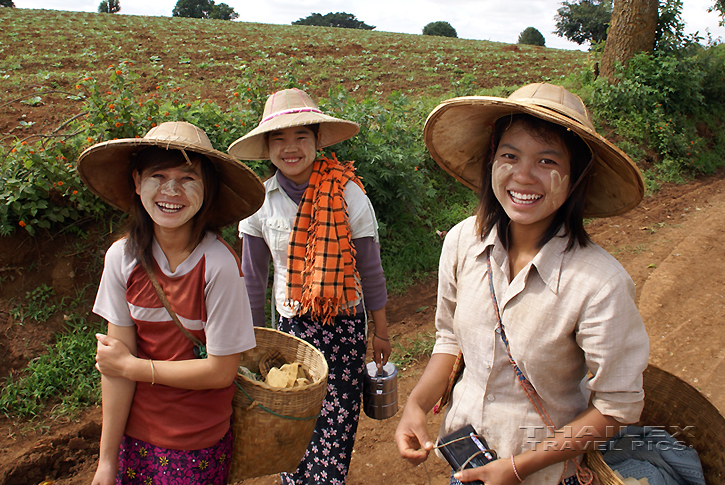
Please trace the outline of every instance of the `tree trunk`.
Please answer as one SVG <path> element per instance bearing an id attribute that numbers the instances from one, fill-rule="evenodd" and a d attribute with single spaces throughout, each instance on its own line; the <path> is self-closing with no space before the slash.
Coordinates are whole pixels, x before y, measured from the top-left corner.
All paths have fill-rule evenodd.
<path id="1" fill-rule="evenodd" d="M 615 61 L 624 64 L 638 52 L 646 51 L 650 52 L 654 49 L 658 15 L 658 0 L 614 0 L 612 16 L 602 57 L 600 73 L 612 83 L 618 82 L 614 76 Z"/>

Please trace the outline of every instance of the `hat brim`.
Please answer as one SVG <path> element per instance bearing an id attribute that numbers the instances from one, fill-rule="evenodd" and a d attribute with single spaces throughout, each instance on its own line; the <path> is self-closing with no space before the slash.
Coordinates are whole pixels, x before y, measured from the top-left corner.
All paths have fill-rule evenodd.
<path id="1" fill-rule="evenodd" d="M 125 212 L 130 211 L 135 191 L 129 182 L 131 164 L 134 154 L 149 146 L 154 146 L 170 150 L 183 150 L 204 155 L 214 164 L 219 176 L 219 190 L 210 215 L 210 224 L 224 226 L 248 217 L 257 211 L 263 203 L 265 194 L 263 185 L 255 173 L 244 164 L 217 150 L 170 141 L 151 140 L 140 138 L 113 140 L 100 143 L 85 150 L 80 156 L 78 162 L 78 171 L 81 179 L 93 193 L 113 207 Z"/>
<path id="2" fill-rule="evenodd" d="M 632 160 L 622 151 L 599 134 L 566 115 L 539 105 L 502 98 L 479 96 L 470 96 L 451 99 L 443 102 L 430 113 L 424 126 L 424 139 L 431 156 L 443 169 L 469 188 L 479 192 L 483 173 L 481 163 L 486 150 L 490 150 L 490 143 L 493 126 L 499 118 L 520 113 L 528 114 L 563 126 L 577 134 L 590 148 L 595 156 L 591 172 L 584 213 L 584 217 L 608 217 L 622 214 L 632 209 L 642 200 L 644 193 L 644 183 L 641 173 Z"/>
<path id="3" fill-rule="evenodd" d="M 319 148 L 330 146 L 351 138 L 359 133 L 359 125 L 354 122 L 340 119 L 320 113 L 308 112 L 301 112 L 281 115 L 261 124 L 244 136 L 232 143 L 227 150 L 230 155 L 241 160 L 266 160 L 270 158 L 268 148 L 263 134 L 291 127 L 320 124 L 319 133 L 320 139 Z"/>

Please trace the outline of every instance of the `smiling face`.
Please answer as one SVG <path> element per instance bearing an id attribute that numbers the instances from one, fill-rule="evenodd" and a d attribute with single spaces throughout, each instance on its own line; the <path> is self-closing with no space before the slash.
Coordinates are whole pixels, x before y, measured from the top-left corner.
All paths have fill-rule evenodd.
<path id="1" fill-rule="evenodd" d="M 496 198 L 510 219 L 512 224 L 534 230 L 543 234 L 552 222 L 556 212 L 566 201 L 570 185 L 570 155 L 566 147 L 555 137 L 545 140 L 528 132 L 521 122 L 515 122 L 503 133 L 493 159 L 492 174 L 492 188 Z"/>
<path id="2" fill-rule="evenodd" d="M 204 184 L 201 173 L 201 166 L 198 162 L 191 165 L 185 164 L 168 168 L 152 168 L 144 170 L 140 175 L 137 171 L 133 174 L 136 192 L 140 197 L 143 206 L 155 224 L 163 228 L 172 229 L 178 228 L 188 224 L 200 209 L 204 201 Z"/>
<path id="3" fill-rule="evenodd" d="M 267 140 L 268 144 L 270 160 L 286 177 L 298 185 L 302 184 L 308 181 L 312 173 L 313 165 L 316 155 L 319 137 L 315 135 L 312 129 L 306 126 L 298 126 L 271 132 Z"/>

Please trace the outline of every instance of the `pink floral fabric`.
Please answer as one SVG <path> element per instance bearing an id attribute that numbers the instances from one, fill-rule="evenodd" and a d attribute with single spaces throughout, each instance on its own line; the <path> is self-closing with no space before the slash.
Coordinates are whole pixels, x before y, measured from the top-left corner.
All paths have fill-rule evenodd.
<path id="1" fill-rule="evenodd" d="M 119 469 L 116 479 L 116 485 L 226 485 L 231 463 L 232 437 L 231 427 L 224 437 L 215 446 L 197 450 L 174 450 L 158 447 L 144 441 L 132 438 L 125 434 L 122 440 L 119 455 Z"/>

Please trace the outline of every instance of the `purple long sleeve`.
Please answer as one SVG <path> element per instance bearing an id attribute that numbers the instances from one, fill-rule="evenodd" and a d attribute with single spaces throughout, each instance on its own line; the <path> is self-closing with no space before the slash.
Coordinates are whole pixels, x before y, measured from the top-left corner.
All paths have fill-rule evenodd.
<path id="1" fill-rule="evenodd" d="M 374 311 L 384 307 L 387 301 L 387 297 L 386 282 L 380 258 L 380 248 L 378 243 L 371 237 L 365 237 L 352 240 L 356 250 L 356 264 L 361 280 L 366 310 Z"/>
<path id="2" fill-rule="evenodd" d="M 262 327 L 266 326 L 265 315 L 265 303 L 266 291 L 269 274 L 269 266 L 271 255 L 267 245 L 263 238 L 243 234 L 242 257 L 242 269 L 244 276 L 251 308 L 254 326 L 258 326 Z"/>

